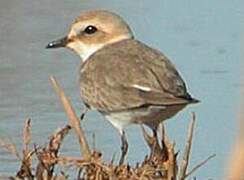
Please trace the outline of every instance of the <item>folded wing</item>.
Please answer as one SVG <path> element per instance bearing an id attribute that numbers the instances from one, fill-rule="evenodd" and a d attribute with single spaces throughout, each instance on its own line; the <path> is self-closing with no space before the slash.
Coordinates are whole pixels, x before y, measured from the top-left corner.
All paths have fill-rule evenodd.
<path id="1" fill-rule="evenodd" d="M 187 92 L 185 84 L 174 66 L 162 53 L 134 40 L 126 40 L 115 44 L 107 46 L 92 55 L 86 63 L 82 65 L 80 81 L 81 85 L 81 94 L 85 102 L 98 110 L 107 112 L 111 111 L 122 111 L 131 108 L 136 108 L 149 105 L 158 105 L 167 106 L 179 104 L 187 104 L 194 101 Z"/>

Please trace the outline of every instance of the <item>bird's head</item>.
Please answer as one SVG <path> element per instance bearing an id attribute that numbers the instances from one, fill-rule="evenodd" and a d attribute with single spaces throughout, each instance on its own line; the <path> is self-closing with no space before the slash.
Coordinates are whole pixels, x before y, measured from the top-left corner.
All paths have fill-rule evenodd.
<path id="1" fill-rule="evenodd" d="M 73 23 L 67 36 L 58 40 L 50 42 L 45 48 L 53 48 L 66 47 L 76 52 L 81 58 L 84 61 L 89 58 L 92 54 L 101 48 L 108 44 L 118 42 L 125 39 L 129 39 L 133 38 L 133 34 L 130 28 L 124 20 L 119 16 L 111 12 L 101 10 L 89 11 L 81 14 Z"/>

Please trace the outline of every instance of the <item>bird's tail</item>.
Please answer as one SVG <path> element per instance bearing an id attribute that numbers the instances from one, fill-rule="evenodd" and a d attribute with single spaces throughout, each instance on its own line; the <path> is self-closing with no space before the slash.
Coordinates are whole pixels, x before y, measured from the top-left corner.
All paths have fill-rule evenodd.
<path id="1" fill-rule="evenodd" d="M 190 102 L 188 103 L 195 104 L 200 102 L 200 100 L 194 98 L 188 93 L 187 92 L 186 99 Z"/>

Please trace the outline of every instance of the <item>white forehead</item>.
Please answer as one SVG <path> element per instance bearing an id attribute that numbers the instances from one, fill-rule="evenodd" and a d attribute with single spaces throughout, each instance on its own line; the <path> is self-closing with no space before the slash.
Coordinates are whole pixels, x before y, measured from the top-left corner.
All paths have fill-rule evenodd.
<path id="1" fill-rule="evenodd" d="M 74 36 L 78 34 L 83 30 L 84 30 L 87 25 L 88 27 L 88 21 L 87 23 L 83 22 L 79 22 L 77 23 L 76 23 L 71 26 L 71 30 L 70 31 L 69 36 Z"/>

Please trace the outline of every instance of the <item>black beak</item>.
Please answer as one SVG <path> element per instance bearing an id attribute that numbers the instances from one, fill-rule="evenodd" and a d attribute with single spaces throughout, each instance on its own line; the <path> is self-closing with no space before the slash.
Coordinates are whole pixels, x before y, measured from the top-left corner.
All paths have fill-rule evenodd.
<path id="1" fill-rule="evenodd" d="M 66 37 L 53 41 L 49 43 L 48 44 L 46 47 L 47 48 L 57 48 L 64 47 L 68 44 L 69 40 L 67 36 Z"/>

